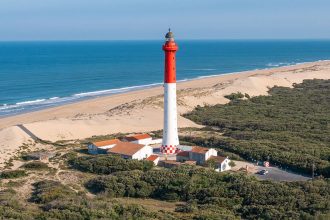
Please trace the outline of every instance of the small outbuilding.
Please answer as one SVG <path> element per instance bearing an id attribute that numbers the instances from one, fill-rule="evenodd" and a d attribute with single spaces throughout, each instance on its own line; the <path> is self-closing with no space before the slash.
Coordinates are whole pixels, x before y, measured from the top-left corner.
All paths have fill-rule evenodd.
<path id="1" fill-rule="evenodd" d="M 137 134 L 133 135 L 125 136 L 123 139 L 123 141 L 139 144 L 141 144 L 148 145 L 152 143 L 152 137 L 148 134 Z"/>
<path id="2" fill-rule="evenodd" d="M 189 152 L 189 160 L 193 160 L 196 161 L 197 165 L 201 165 L 205 164 L 205 163 L 209 158 L 213 156 L 217 156 L 217 152 L 215 149 L 211 148 L 206 148 L 197 146 L 193 146 L 195 147 L 192 147 L 191 151 L 187 151 Z"/>
<path id="3" fill-rule="evenodd" d="M 176 157 L 176 161 L 179 162 L 184 162 L 189 160 L 189 151 L 182 151 L 178 153 L 177 153 Z"/>
<path id="4" fill-rule="evenodd" d="M 159 158 L 160 160 L 159 156 L 155 155 L 150 155 L 150 156 L 145 159 L 145 160 L 153 162 L 155 166 L 157 166 L 159 162 Z"/>
<path id="5" fill-rule="evenodd" d="M 121 141 L 118 139 L 110 139 L 112 140 L 107 140 L 95 142 L 90 143 L 88 146 L 88 153 L 93 154 L 106 154 L 108 149 L 112 148 Z"/>
<path id="6" fill-rule="evenodd" d="M 212 156 L 208 159 L 211 160 L 213 160 L 215 164 L 215 169 L 217 172 L 221 172 L 226 171 L 231 169 L 231 166 L 229 165 L 230 161 L 228 158 L 229 157 L 216 156 Z"/>
<path id="7" fill-rule="evenodd" d="M 153 152 L 153 151 L 152 147 L 148 146 L 148 145 L 132 143 L 130 142 L 123 142 L 119 141 L 115 146 L 107 150 L 108 155 L 109 154 L 113 154 L 120 155 L 122 158 L 127 159 L 134 159 L 141 160 L 149 157 Z"/>

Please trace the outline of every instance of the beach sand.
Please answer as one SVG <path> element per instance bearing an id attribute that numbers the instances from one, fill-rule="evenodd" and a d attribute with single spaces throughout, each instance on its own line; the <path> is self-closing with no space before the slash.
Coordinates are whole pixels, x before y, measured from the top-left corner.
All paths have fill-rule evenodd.
<path id="1" fill-rule="evenodd" d="M 102 135 L 116 133 L 120 132 L 124 133 L 131 132 L 144 132 L 162 129 L 163 123 L 163 87 L 158 87 L 121 94 L 98 98 L 24 114 L 0 119 L 0 167 L 3 166 L 3 162 L 12 156 L 25 143 L 32 143 L 34 138 L 52 141 L 81 139 L 97 135 Z M 268 89 L 276 85 L 279 86 L 292 87 L 293 83 L 300 83 L 305 79 L 330 79 L 330 61 L 321 61 L 271 69 L 242 72 L 216 76 L 193 80 L 178 83 L 178 110 L 180 115 L 190 111 L 198 105 L 205 105 L 224 104 L 229 101 L 223 96 L 235 92 L 247 93 L 251 96 L 262 95 L 267 95 Z M 199 127 L 194 122 L 179 116 L 179 127 Z"/>

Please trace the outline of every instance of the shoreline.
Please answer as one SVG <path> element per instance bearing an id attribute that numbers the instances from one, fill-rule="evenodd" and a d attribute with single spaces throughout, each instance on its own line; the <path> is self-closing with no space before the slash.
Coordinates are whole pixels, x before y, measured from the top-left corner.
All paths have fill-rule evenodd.
<path id="1" fill-rule="evenodd" d="M 0 118 L 0 166 L 27 145 L 35 149 L 45 149 L 48 147 L 35 142 L 36 138 L 52 142 L 67 140 L 81 140 L 94 136 L 107 135 L 117 133 L 137 133 L 161 130 L 163 126 L 163 86 L 156 87 L 119 94 L 94 98 L 78 102 L 4 118 Z M 295 83 L 300 83 L 305 79 L 330 79 L 330 61 L 320 61 L 289 66 L 259 70 L 222 74 L 218 76 L 211 76 L 193 80 L 189 80 L 177 83 L 178 123 L 178 128 L 193 127 L 201 127 L 201 126 L 183 117 L 182 114 L 189 112 L 197 106 L 223 104 L 230 102 L 223 96 L 233 93 L 248 93 L 251 97 L 261 95 L 268 95 L 268 89 L 277 86 L 291 87 Z"/>
<path id="2" fill-rule="evenodd" d="M 155 86 L 148 88 L 137 89 L 137 90 L 89 98 L 75 102 L 68 103 L 39 110 L 26 112 L 21 114 L 0 117 L 0 130 L 7 127 L 19 124 L 31 123 L 33 122 L 63 117 L 64 111 L 66 116 L 71 117 L 75 115 L 75 112 L 69 112 L 66 110 L 80 106 L 100 103 L 105 101 L 109 101 L 109 107 L 115 107 L 128 101 L 128 102 L 141 97 L 149 97 L 148 93 L 156 93 L 149 96 L 162 95 L 162 85 Z M 219 74 L 208 76 L 202 76 L 194 79 L 180 80 L 177 84 L 177 89 L 179 90 L 189 88 L 196 89 L 211 86 L 216 81 L 227 81 L 258 75 L 262 75 L 267 76 L 275 73 L 292 70 L 314 65 L 330 63 L 330 60 L 323 60 L 321 61 L 309 62 L 286 66 L 256 70 Z M 83 108 L 79 111 L 94 113 L 98 113 L 101 111 Z M 38 117 L 43 114 L 50 115 L 47 117 Z M 111 103 L 111 99 L 116 100 L 115 102 Z M 118 101 L 121 97 L 123 101 Z M 31 119 L 32 116 L 35 119 Z"/>
<path id="3" fill-rule="evenodd" d="M 23 104 L 30 105 L 44 101 L 49 101 L 53 100 L 57 101 L 61 99 L 67 99 L 58 104 L 54 103 L 50 103 L 44 106 L 38 106 L 34 109 L 27 109 L 20 112 L 15 112 L 11 114 L 6 114 L 0 115 L 0 122 L 3 119 L 10 118 L 18 116 L 42 111 L 55 108 L 97 99 L 130 93 L 151 89 L 159 87 L 162 87 L 163 82 L 157 82 L 155 83 L 147 84 L 143 85 L 131 86 L 124 87 L 111 89 L 99 90 L 88 92 L 83 92 L 64 97 L 41 98 L 39 99 L 20 102 L 13 104 L 6 105 L 0 106 L 0 111 L 2 107 L 6 109 L 11 107 L 13 108 L 17 107 L 24 106 Z M 179 84 L 188 82 L 201 80 L 206 79 L 239 74 L 246 74 L 250 72 L 264 71 L 268 71 L 277 70 L 281 68 L 290 68 L 299 67 L 300 65 L 317 64 L 317 63 L 330 62 L 330 60 L 317 60 L 319 61 L 306 62 L 298 63 L 290 65 L 285 66 L 271 67 L 267 68 L 250 70 L 217 74 L 210 75 L 200 76 L 194 78 L 179 80 L 177 82 L 178 86 Z M 2 128 L 1 123 L 0 125 L 0 129 Z M 72 98 L 77 97 L 76 100 Z"/>

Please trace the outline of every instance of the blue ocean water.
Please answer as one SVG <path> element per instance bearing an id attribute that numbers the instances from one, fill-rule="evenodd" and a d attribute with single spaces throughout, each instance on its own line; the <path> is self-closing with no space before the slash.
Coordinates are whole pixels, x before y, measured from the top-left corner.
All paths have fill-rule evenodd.
<path id="1" fill-rule="evenodd" d="M 161 84 L 163 79 L 163 60 L 162 41 L 70 41 L 66 42 L 0 42 L 0 117 L 26 112 L 98 96 L 119 93 Z M 177 80 L 186 80 L 206 76 L 241 71 L 268 68 L 306 62 L 330 59 L 330 41 L 241 41 L 178 41 L 179 47 L 177 54 Z"/>

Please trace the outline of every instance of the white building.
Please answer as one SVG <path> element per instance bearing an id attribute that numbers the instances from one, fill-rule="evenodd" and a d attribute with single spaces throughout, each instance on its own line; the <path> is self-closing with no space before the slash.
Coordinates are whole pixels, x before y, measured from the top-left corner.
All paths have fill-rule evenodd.
<path id="1" fill-rule="evenodd" d="M 152 147 L 148 146 L 148 145 L 132 143 L 130 142 L 118 142 L 115 146 L 107 150 L 108 155 L 109 154 L 113 154 L 120 155 L 122 158 L 127 159 L 134 159 L 141 160 L 149 157 L 153 152 L 153 151 Z"/>
<path id="2" fill-rule="evenodd" d="M 134 143 L 139 144 L 149 145 L 152 144 L 152 137 L 148 134 L 137 134 L 133 135 L 127 136 L 123 138 L 123 141 L 130 142 Z"/>
<path id="3" fill-rule="evenodd" d="M 109 149 L 113 147 L 118 143 L 121 141 L 117 139 L 113 139 L 111 140 L 107 140 L 103 141 L 93 142 L 88 145 L 88 152 L 91 154 L 106 154 L 108 149 Z"/>
<path id="4" fill-rule="evenodd" d="M 215 169 L 217 172 L 221 172 L 226 171 L 231 169 L 230 164 L 229 166 L 230 160 L 229 161 L 228 157 L 215 156 L 211 156 L 209 159 L 209 160 L 213 160 L 215 163 Z"/>
<path id="5" fill-rule="evenodd" d="M 205 165 L 205 163 L 210 161 L 210 160 L 214 161 L 215 169 L 218 172 L 222 172 L 231 169 L 230 164 L 229 166 L 230 161 L 227 157 L 217 156 L 217 152 L 215 149 L 211 148 L 207 148 L 195 146 L 191 147 L 187 146 L 184 147 L 186 148 L 179 148 L 181 149 L 185 149 L 185 151 L 183 151 L 179 152 L 176 156 L 176 161 L 182 163 L 186 162 L 195 161 L 197 165 Z"/>
<path id="6" fill-rule="evenodd" d="M 217 156 L 217 152 L 215 149 L 211 148 L 207 148 L 195 146 L 193 147 L 192 148 L 190 152 L 189 150 L 189 160 L 197 161 L 195 162 L 199 165 L 203 165 L 209 158 L 213 156 Z"/>

